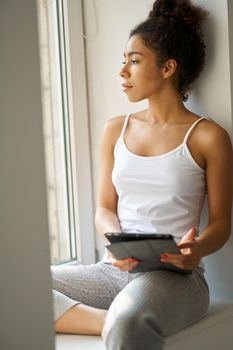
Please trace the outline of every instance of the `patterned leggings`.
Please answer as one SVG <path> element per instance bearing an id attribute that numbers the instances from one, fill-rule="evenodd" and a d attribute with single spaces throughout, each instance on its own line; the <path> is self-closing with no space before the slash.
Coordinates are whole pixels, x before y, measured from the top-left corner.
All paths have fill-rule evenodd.
<path id="1" fill-rule="evenodd" d="M 73 306 L 79 303 L 102 309 L 109 309 L 103 332 L 103 336 L 107 350 L 140 350 L 144 349 L 151 350 L 162 350 L 164 336 L 171 335 L 196 322 L 206 315 L 209 304 L 209 290 L 203 274 L 203 269 L 199 268 L 189 275 L 162 270 L 144 273 L 131 274 L 127 272 L 123 272 L 109 264 L 101 262 L 86 266 L 82 265 L 74 266 L 51 266 L 53 284 L 55 320 Z"/>

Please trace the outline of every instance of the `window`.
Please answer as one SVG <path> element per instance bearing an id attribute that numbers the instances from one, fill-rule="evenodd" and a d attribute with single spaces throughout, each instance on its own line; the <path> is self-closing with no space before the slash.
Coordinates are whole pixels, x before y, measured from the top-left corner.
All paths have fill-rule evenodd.
<path id="1" fill-rule="evenodd" d="M 84 48 L 82 32 L 82 5 L 81 0 L 71 0 L 67 1 L 57 0 L 38 0 L 38 8 L 42 87 L 44 130 L 47 182 L 48 213 L 50 233 L 51 264 L 78 261 L 85 263 L 91 263 L 95 261 L 92 188 L 90 158 L 89 135 L 86 90 Z"/>

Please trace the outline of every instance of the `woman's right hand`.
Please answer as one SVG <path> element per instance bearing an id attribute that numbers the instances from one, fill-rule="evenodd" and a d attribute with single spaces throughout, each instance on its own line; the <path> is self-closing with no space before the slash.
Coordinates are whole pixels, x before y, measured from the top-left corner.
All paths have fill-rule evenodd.
<path id="1" fill-rule="evenodd" d="M 109 251 L 108 253 L 108 257 L 112 265 L 118 268 L 122 271 L 126 271 L 125 272 L 129 271 L 133 269 L 139 264 L 139 260 L 138 260 L 134 258 L 119 259 L 119 260 L 114 257 Z"/>

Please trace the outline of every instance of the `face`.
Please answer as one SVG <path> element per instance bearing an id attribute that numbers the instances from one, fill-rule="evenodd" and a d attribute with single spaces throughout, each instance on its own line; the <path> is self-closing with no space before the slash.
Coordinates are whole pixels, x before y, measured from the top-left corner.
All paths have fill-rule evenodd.
<path id="1" fill-rule="evenodd" d="M 133 102 L 137 102 L 144 99 L 148 99 L 152 98 L 160 93 L 164 87 L 165 81 L 163 73 L 163 68 L 158 66 L 156 62 L 156 57 L 155 53 L 145 46 L 142 39 L 138 36 L 132 36 L 128 41 L 124 55 L 123 67 L 121 69 L 119 73 L 122 79 L 122 86 L 123 90 L 127 95 L 128 99 Z"/>

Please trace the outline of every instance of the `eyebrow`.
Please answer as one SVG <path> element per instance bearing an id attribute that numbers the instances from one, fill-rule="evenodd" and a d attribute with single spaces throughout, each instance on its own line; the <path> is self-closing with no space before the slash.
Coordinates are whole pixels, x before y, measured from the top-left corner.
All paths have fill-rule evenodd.
<path id="1" fill-rule="evenodd" d="M 126 55 L 125 51 L 124 53 L 124 57 L 129 56 L 135 55 L 139 55 L 143 56 L 143 54 L 139 52 L 135 51 L 132 51 L 130 52 Z"/>

